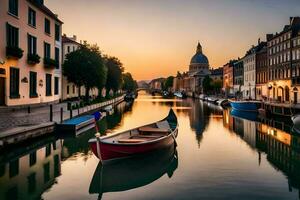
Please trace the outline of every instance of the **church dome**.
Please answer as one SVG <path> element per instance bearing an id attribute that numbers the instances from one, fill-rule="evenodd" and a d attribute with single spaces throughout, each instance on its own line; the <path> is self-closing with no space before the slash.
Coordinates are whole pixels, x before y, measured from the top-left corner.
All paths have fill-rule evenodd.
<path id="1" fill-rule="evenodd" d="M 195 55 L 192 58 L 190 64 L 208 64 L 209 62 L 208 63 L 208 59 L 202 52 L 202 47 L 198 41 L 198 43 L 197 50 Z"/>

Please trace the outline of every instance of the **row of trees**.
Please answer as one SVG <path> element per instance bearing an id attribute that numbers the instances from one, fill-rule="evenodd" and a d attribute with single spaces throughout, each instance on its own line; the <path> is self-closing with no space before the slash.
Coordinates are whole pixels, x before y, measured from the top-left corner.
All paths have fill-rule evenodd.
<path id="1" fill-rule="evenodd" d="M 209 75 L 205 76 L 202 83 L 203 87 L 203 90 L 204 94 L 216 94 L 220 93 L 222 86 L 222 81 L 213 81 Z"/>
<path id="2" fill-rule="evenodd" d="M 106 90 L 107 94 L 112 90 L 115 94 L 120 88 L 127 91 L 134 91 L 137 87 L 137 83 L 132 77 L 130 73 L 124 73 L 124 68 L 122 63 L 118 58 L 105 55 L 102 55 L 101 51 L 97 45 L 92 45 L 85 43 L 78 49 L 66 55 L 65 61 L 63 65 L 63 75 L 67 77 L 68 81 L 73 83 L 77 86 L 78 90 L 79 97 L 81 96 L 80 91 L 81 86 L 85 86 L 86 90 L 85 96 L 88 100 L 90 89 L 94 88 L 98 88 L 100 95 L 103 88 L 107 89 Z"/>

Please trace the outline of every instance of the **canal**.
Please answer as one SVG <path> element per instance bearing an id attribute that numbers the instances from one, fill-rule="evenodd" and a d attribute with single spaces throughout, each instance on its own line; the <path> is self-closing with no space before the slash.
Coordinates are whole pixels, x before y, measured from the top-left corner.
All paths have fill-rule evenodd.
<path id="1" fill-rule="evenodd" d="M 66 135 L 60 138 L 53 136 L 33 141 L 29 144 L 12 148 L 0 154 L 0 199 L 43 199 L 47 200 L 68 199 L 190 199 L 270 199 L 274 200 L 299 199 L 300 167 L 300 135 L 290 132 L 290 124 L 282 121 L 265 119 L 253 121 L 231 116 L 230 111 L 208 103 L 190 99 L 164 99 L 158 96 L 152 96 L 140 90 L 138 98 L 133 104 L 120 103 L 114 113 L 99 122 L 100 132 L 108 134 L 113 131 L 120 131 L 158 120 L 166 116 L 170 108 L 174 109 L 179 121 L 178 145 L 176 150 L 172 149 L 144 158 L 129 159 L 119 163 L 106 166 L 101 166 L 96 158 L 89 149 L 88 140 L 96 133 L 93 129 L 76 138 Z"/>

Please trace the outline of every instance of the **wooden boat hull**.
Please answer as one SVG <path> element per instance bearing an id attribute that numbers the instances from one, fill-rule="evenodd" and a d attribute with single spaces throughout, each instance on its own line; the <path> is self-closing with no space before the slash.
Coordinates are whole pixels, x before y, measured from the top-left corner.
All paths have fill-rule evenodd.
<path id="1" fill-rule="evenodd" d="M 123 133 L 116 134 L 102 138 L 94 138 L 89 141 L 90 146 L 92 151 L 97 157 L 103 161 L 107 161 L 109 160 L 123 158 L 141 154 L 168 147 L 175 144 L 175 139 L 178 133 L 178 125 L 176 116 L 172 109 L 168 116 L 163 120 L 158 122 L 168 121 L 168 120 L 173 122 L 168 122 L 171 128 L 171 132 L 166 135 L 159 137 L 155 139 L 143 142 L 137 143 L 122 143 L 118 142 L 118 139 L 113 139 L 117 137 L 122 137 L 126 133 L 131 135 L 131 131 L 137 130 L 138 128 L 123 132 Z M 108 143 L 107 139 L 111 139 Z M 156 123 L 151 123 L 154 124 Z"/>
<path id="2" fill-rule="evenodd" d="M 135 155 L 150 152 L 158 149 L 162 149 L 172 145 L 174 145 L 174 140 L 172 136 L 171 135 L 159 141 L 146 144 L 134 145 L 124 144 L 120 145 L 110 144 L 104 143 L 100 141 L 100 149 L 101 159 L 105 161 L 105 160 L 109 160 L 119 158 L 129 157 Z M 97 143 L 96 141 L 91 143 L 90 144 L 91 149 L 96 156 L 100 159 L 100 158 L 97 152 Z M 176 130 L 176 134 L 177 136 L 177 132 Z"/>
<path id="3" fill-rule="evenodd" d="M 255 101 L 231 101 L 230 104 L 232 108 L 238 110 L 243 111 L 254 112 L 258 112 L 258 110 L 261 106 L 261 102 Z"/>

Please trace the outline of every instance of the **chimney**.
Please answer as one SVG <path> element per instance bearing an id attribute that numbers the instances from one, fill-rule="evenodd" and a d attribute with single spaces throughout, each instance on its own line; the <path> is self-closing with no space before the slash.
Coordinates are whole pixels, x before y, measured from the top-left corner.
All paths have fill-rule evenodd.
<path id="1" fill-rule="evenodd" d="M 76 43 L 77 39 L 77 36 L 75 35 L 73 35 L 72 41 L 73 39 Z"/>
<path id="2" fill-rule="evenodd" d="M 273 34 L 266 34 L 266 37 L 267 41 L 271 40 L 273 36 Z"/>

